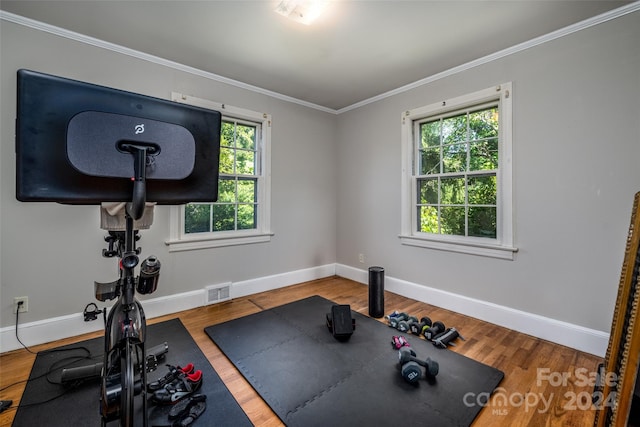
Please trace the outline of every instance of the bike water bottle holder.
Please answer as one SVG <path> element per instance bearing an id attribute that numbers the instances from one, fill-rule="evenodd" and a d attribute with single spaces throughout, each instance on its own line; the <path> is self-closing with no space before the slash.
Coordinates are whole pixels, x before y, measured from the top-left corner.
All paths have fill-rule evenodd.
<path id="1" fill-rule="evenodd" d="M 120 296 L 121 292 L 121 286 L 119 280 L 114 281 L 106 283 L 94 282 L 94 286 L 95 296 L 97 300 L 103 302 L 114 299 Z"/>

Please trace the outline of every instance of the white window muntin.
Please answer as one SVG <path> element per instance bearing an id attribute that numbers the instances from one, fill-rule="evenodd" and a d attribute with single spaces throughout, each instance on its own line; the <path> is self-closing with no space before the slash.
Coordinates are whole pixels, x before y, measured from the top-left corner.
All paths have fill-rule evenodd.
<path id="1" fill-rule="evenodd" d="M 270 230 L 270 197 L 271 187 L 270 162 L 271 114 L 261 113 L 191 96 L 173 92 L 171 100 L 222 112 L 222 119 L 252 125 L 258 125 L 260 129 L 256 136 L 256 149 L 258 150 L 256 162 L 256 175 L 243 175 L 257 178 L 258 194 L 258 207 L 257 229 L 240 230 L 197 233 L 185 233 L 184 213 L 184 205 L 171 207 L 170 222 L 170 237 L 166 242 L 170 251 L 178 251 L 264 242 L 269 241 L 273 234 Z"/>
<path id="2" fill-rule="evenodd" d="M 512 83 L 506 83 L 501 85 L 415 109 L 406 111 L 402 115 L 402 160 L 401 209 L 402 213 L 400 239 L 403 244 L 508 259 L 513 259 L 513 253 L 517 251 L 513 246 L 512 189 Z M 469 108 L 475 108 L 497 103 L 499 110 L 499 130 L 497 184 L 497 222 L 496 239 L 488 239 L 479 237 L 446 235 L 419 232 L 417 228 L 417 179 L 424 175 L 416 175 L 415 170 L 418 147 L 415 141 L 418 123 L 453 116 L 455 112 Z M 478 171 L 484 173 L 489 171 Z"/>

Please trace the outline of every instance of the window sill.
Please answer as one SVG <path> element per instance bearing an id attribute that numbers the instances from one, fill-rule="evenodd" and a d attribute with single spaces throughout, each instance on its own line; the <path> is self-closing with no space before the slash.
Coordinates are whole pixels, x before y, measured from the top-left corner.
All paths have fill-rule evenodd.
<path id="1" fill-rule="evenodd" d="M 212 237 L 208 234 L 205 236 L 188 236 L 181 239 L 171 239 L 164 242 L 169 248 L 169 252 L 173 252 L 222 247 L 249 244 L 269 242 L 274 233 L 261 233 L 259 234 L 241 234 L 229 235 L 221 237 Z"/>
<path id="2" fill-rule="evenodd" d="M 503 246 L 495 244 L 485 243 L 480 242 L 476 243 L 453 241 L 434 240 L 422 237 L 399 235 L 402 244 L 420 247 L 447 251 L 489 257 L 508 260 L 513 260 L 515 252 L 519 249 L 509 246 Z"/>

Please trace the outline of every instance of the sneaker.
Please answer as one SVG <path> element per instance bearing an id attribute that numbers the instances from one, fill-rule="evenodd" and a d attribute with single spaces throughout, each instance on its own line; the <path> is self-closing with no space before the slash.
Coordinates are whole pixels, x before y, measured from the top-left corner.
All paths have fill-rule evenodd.
<path id="1" fill-rule="evenodd" d="M 172 423 L 172 427 L 187 427 L 194 423 L 197 418 L 205 412 L 206 408 L 206 401 L 199 401 L 189 408 L 188 412 L 184 414 L 181 418 L 177 419 Z"/>
<path id="2" fill-rule="evenodd" d="M 191 396 L 181 400 L 172 407 L 169 412 L 168 417 L 171 420 L 182 418 L 189 413 L 190 409 L 197 403 L 206 401 L 207 396 L 199 393 L 198 393 Z"/>
<path id="3" fill-rule="evenodd" d="M 154 392 L 152 398 L 153 402 L 164 405 L 170 405 L 175 404 L 182 399 L 195 393 L 202 386 L 202 371 L 198 370 L 190 374 L 181 374 L 178 379 L 173 382 L 167 384 L 162 388 Z"/>
<path id="4" fill-rule="evenodd" d="M 193 373 L 194 369 L 194 365 L 190 363 L 185 366 L 185 367 L 166 365 L 169 369 L 169 373 L 159 379 L 148 384 L 147 388 L 150 392 L 158 390 L 162 388 L 166 385 L 178 379 L 181 374 L 189 374 Z"/>

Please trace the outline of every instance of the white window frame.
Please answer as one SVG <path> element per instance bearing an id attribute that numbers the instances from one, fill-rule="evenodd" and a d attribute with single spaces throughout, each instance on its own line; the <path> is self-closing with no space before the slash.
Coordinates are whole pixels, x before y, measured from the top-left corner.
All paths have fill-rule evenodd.
<path id="1" fill-rule="evenodd" d="M 257 229 L 195 233 L 184 233 L 184 220 L 185 210 L 184 205 L 170 207 L 170 238 L 165 242 L 169 247 L 169 252 L 268 242 L 273 234 L 270 229 L 271 171 L 270 151 L 271 135 L 271 115 L 231 106 L 179 93 L 172 92 L 172 101 L 179 102 L 221 112 L 224 118 L 243 120 L 261 124 L 261 131 L 257 138 L 257 148 L 259 152 L 257 170 L 258 205 L 257 224 Z"/>
<path id="2" fill-rule="evenodd" d="M 401 231 L 399 237 L 402 244 L 434 249 L 512 260 L 517 249 L 513 245 L 514 238 L 513 225 L 512 170 L 512 82 L 500 84 L 500 85 L 404 112 L 401 117 L 402 160 L 401 207 Z M 444 114 L 475 105 L 498 101 L 499 115 L 499 128 L 497 184 L 497 235 L 495 239 L 466 236 L 445 235 L 419 232 L 417 226 L 417 180 L 414 172 L 415 122 L 429 117 Z"/>

